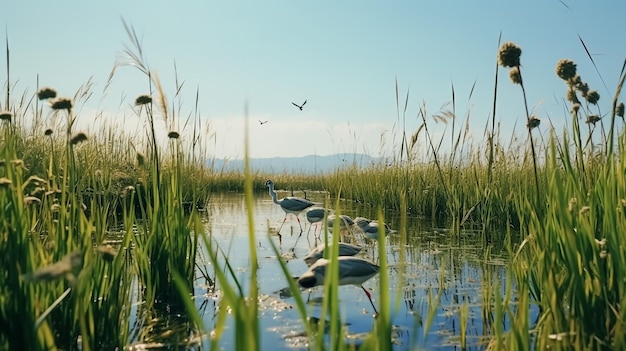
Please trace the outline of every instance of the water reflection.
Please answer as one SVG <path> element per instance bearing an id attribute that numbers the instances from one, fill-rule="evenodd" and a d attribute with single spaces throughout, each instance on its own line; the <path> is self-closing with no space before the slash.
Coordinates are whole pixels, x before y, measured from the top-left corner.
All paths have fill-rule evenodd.
<path id="1" fill-rule="evenodd" d="M 483 296 L 482 277 L 489 277 L 491 290 L 498 287 L 503 295 L 506 284 L 505 258 L 485 260 L 485 249 L 478 234 L 468 233 L 460 237 L 452 237 L 447 230 L 434 228 L 432 224 L 416 218 L 408 218 L 405 246 L 401 247 L 400 232 L 388 235 L 387 246 L 394 344 L 397 350 L 420 348 L 446 350 L 460 348 L 459 311 L 467 305 L 467 337 L 469 349 L 481 349 L 485 347 L 484 340 L 491 332 L 494 319 L 489 309 L 484 307 L 492 304 L 492 296 Z M 262 349 L 307 349 L 306 339 L 303 335 L 304 327 L 296 310 L 284 276 L 269 242 L 280 243 L 274 229 L 282 223 L 285 214 L 266 193 L 256 195 L 253 208 L 254 220 L 252 227 L 256 236 L 259 266 L 258 275 L 260 303 L 260 318 Z M 227 257 L 244 291 L 248 289 L 249 269 L 248 238 L 249 228 L 243 195 L 235 194 L 221 194 L 213 197 L 206 214 L 206 229 Z M 340 312 L 350 336 L 357 343 L 373 328 L 372 308 L 366 296 L 355 286 L 340 286 Z M 308 268 L 302 259 L 309 250 L 321 242 L 312 232 L 306 236 L 309 224 L 302 213 L 300 220 L 306 225 L 302 237 L 297 222 L 291 214 L 282 229 L 281 254 L 294 278 Z M 196 286 L 195 302 L 203 315 L 206 329 L 211 330 L 215 325 L 219 298 L 219 284 L 215 292 L 207 289 L 206 279 L 201 279 Z M 303 296 L 308 302 L 308 317 L 314 322 L 320 317 L 320 302 L 323 296 L 322 288 L 314 288 L 310 292 L 304 291 Z M 376 210 L 355 203 L 341 202 L 341 213 L 354 217 L 360 216 L 376 218 Z M 358 234 L 344 239 L 366 247 L 361 256 L 377 262 L 377 245 Z M 371 292 L 375 304 L 379 303 L 379 275 L 363 284 Z M 234 344 L 234 334 L 231 323 L 221 336 L 220 346 L 227 349 Z M 399 217 L 388 214 L 386 220 L 393 229 L 398 229 Z M 324 194 L 307 193 L 311 201 L 324 202 Z M 434 317 L 430 329 L 425 331 L 428 316 L 434 305 Z M 199 263 L 211 277 L 209 260 Z M 279 197 L 290 195 L 279 192 Z"/>

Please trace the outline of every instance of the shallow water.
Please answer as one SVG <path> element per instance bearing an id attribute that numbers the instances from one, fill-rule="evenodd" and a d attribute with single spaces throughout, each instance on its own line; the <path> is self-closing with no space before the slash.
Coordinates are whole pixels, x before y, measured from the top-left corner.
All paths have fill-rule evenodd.
<path id="1" fill-rule="evenodd" d="M 408 218 L 406 247 L 401 247 L 399 234 L 390 234 L 387 239 L 393 342 L 397 350 L 423 349 L 434 350 L 451 350 L 460 348 L 459 308 L 468 305 L 467 331 L 468 349 L 483 349 L 490 333 L 491 320 L 489 311 L 483 311 L 482 278 L 488 275 L 492 282 L 491 286 L 500 286 L 503 292 L 506 285 L 505 258 L 491 254 L 488 260 L 479 233 L 465 232 L 459 237 L 452 237 L 447 230 L 434 228 L 432 224 L 415 218 Z M 299 334 L 305 331 L 293 298 L 282 293 L 288 285 L 269 241 L 279 244 L 275 231 L 284 218 L 284 212 L 265 194 L 256 194 L 254 202 L 254 228 L 257 244 L 261 340 L 263 350 L 307 349 L 306 339 Z M 207 231 L 226 254 L 244 291 L 248 292 L 249 269 L 248 224 L 243 194 L 222 194 L 213 196 L 205 212 Z M 349 334 L 349 341 L 358 344 L 374 326 L 373 309 L 363 291 L 356 286 L 341 286 L 339 290 L 340 312 Z M 302 259 L 309 249 L 320 243 L 312 232 L 307 236 L 309 225 L 303 213 L 300 217 L 304 231 L 302 237 L 295 217 L 289 215 L 281 231 L 282 237 L 281 251 L 292 276 L 298 276 L 308 268 Z M 220 293 L 218 285 L 215 291 L 210 291 L 202 278 L 195 286 L 195 300 L 208 332 L 213 329 L 217 319 L 216 314 Z M 308 300 L 307 311 L 309 317 L 321 318 L 320 313 L 323 288 L 318 287 L 310 290 L 302 290 L 302 297 Z M 376 218 L 376 210 L 355 203 L 341 202 L 341 212 L 352 217 L 360 216 Z M 354 235 L 353 240 L 367 248 L 361 257 L 377 262 L 377 243 L 367 243 L 362 235 Z M 379 311 L 379 275 L 363 284 L 370 291 Z M 219 343 L 221 348 L 230 349 L 234 343 L 232 325 L 230 321 Z M 440 293 L 441 297 L 429 330 L 424 330 L 430 308 L 429 299 L 434 298 Z M 387 214 L 386 220 L 393 229 L 398 229 L 399 218 Z M 201 265 L 214 277 L 208 257 L 204 253 Z M 314 201 L 324 202 L 324 194 L 308 193 L 308 198 Z M 404 250 L 407 264 L 400 264 L 400 254 Z M 404 281 L 400 281 L 400 271 L 404 272 Z M 291 194 L 279 193 L 279 198 Z"/>

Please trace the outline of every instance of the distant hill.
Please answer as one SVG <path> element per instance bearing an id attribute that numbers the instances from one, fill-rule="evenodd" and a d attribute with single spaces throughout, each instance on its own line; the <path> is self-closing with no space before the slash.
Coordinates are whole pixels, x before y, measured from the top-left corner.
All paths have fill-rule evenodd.
<path id="1" fill-rule="evenodd" d="M 363 154 L 345 153 L 325 156 L 313 155 L 298 157 L 254 158 L 250 160 L 250 165 L 252 172 L 260 172 L 277 174 L 282 173 L 323 174 L 338 170 L 339 169 L 355 166 L 362 168 L 381 164 L 384 159 Z M 215 159 L 208 161 L 208 165 L 217 171 L 243 171 L 244 165 L 244 160 L 240 159 Z"/>

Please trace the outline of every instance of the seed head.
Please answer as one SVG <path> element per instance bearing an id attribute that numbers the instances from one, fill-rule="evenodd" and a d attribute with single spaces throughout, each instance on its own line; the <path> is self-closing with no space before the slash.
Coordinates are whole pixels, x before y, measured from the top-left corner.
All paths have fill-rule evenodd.
<path id="1" fill-rule="evenodd" d="M 576 76 L 576 64 L 572 61 L 568 59 L 563 59 L 559 61 L 558 62 L 556 66 L 556 72 L 557 76 L 566 81 L 570 80 Z"/>
<path id="2" fill-rule="evenodd" d="M 498 62 L 500 66 L 507 67 L 516 67 L 520 65 L 521 48 L 512 42 L 506 42 L 500 47 L 498 55 Z"/>
<path id="3" fill-rule="evenodd" d="M 123 197 L 125 197 L 129 195 L 134 193 L 135 191 L 135 187 L 131 185 L 128 185 L 122 190 L 121 195 Z"/>
<path id="4" fill-rule="evenodd" d="M 41 200 L 38 198 L 34 196 L 28 196 L 24 197 L 24 204 L 27 205 L 31 205 L 37 203 L 41 203 Z"/>
<path id="5" fill-rule="evenodd" d="M 177 131 L 171 131 L 168 133 L 168 137 L 171 139 L 177 139 L 181 136 L 180 135 Z"/>
<path id="6" fill-rule="evenodd" d="M 6 121 L 10 122 L 11 121 L 13 117 L 13 113 L 8 111 L 2 111 L 4 112 L 0 112 L 0 120 Z"/>
<path id="7" fill-rule="evenodd" d="M 575 197 L 571 198 L 568 204 L 568 211 L 571 213 L 573 213 L 578 210 L 578 204 L 577 199 L 578 198 Z"/>
<path id="8" fill-rule="evenodd" d="M 152 97 L 149 95 L 144 94 L 137 97 L 134 104 L 138 106 L 148 104 L 152 102 Z"/>
<path id="9" fill-rule="evenodd" d="M 27 170 L 29 169 L 25 167 L 25 164 L 23 160 L 21 159 L 16 159 L 9 161 L 17 168 L 21 168 Z"/>
<path id="10" fill-rule="evenodd" d="M 624 117 L 625 107 L 623 102 L 621 102 L 616 106 L 616 110 L 615 114 L 620 117 Z"/>
<path id="11" fill-rule="evenodd" d="M 600 97 L 599 93 L 595 90 L 591 91 L 589 91 L 586 97 L 587 102 L 588 102 L 595 105 L 599 101 Z"/>
<path id="12" fill-rule="evenodd" d="M 539 120 L 536 116 L 532 116 L 528 119 L 527 123 L 527 127 L 530 131 L 531 130 L 539 126 L 540 124 L 540 118 Z"/>
<path id="13" fill-rule="evenodd" d="M 576 83 L 575 88 L 580 92 L 582 97 L 585 98 L 588 96 L 590 90 L 588 84 L 583 82 L 578 82 L 580 83 Z"/>
<path id="14" fill-rule="evenodd" d="M 576 104 L 580 102 L 574 89 L 570 88 L 567 92 L 566 95 L 566 99 L 571 102 L 571 103 Z"/>
<path id="15" fill-rule="evenodd" d="M 49 87 L 43 87 L 45 88 L 41 88 L 37 93 L 38 99 L 40 100 L 44 100 L 54 98 L 57 96 L 57 91 Z"/>
<path id="16" fill-rule="evenodd" d="M 520 72 L 518 67 L 516 66 L 517 67 L 512 67 L 509 72 L 509 76 L 511 80 L 514 84 L 521 84 L 522 80 Z"/>
<path id="17" fill-rule="evenodd" d="M 87 135 L 83 132 L 77 132 L 70 140 L 70 141 L 72 145 L 76 145 L 88 139 Z"/>
<path id="18" fill-rule="evenodd" d="M 115 249 L 109 244 L 105 244 L 107 245 L 102 245 L 98 246 L 97 251 L 101 254 L 102 254 L 103 259 L 108 262 L 112 262 L 114 259 L 117 253 Z"/>
<path id="19" fill-rule="evenodd" d="M 47 128 L 44 133 L 47 136 L 49 136 L 53 134 L 53 130 L 51 128 Z"/>
<path id="20" fill-rule="evenodd" d="M 590 124 L 596 125 L 596 122 L 600 121 L 601 118 L 597 115 L 593 114 L 595 115 L 589 115 L 587 118 L 585 123 Z"/>
<path id="21" fill-rule="evenodd" d="M 9 187 L 12 183 L 12 182 L 9 178 L 3 177 L 1 178 L 0 179 L 0 188 L 5 188 L 5 189 Z"/>
<path id="22" fill-rule="evenodd" d="M 145 156 L 141 153 L 138 152 L 136 155 L 136 160 L 139 167 L 143 167 L 145 163 Z"/>
<path id="23" fill-rule="evenodd" d="M 579 103 L 576 103 L 572 105 L 572 110 L 570 111 L 574 114 L 578 113 L 578 112 L 580 108 L 581 107 Z"/>
<path id="24" fill-rule="evenodd" d="M 57 98 L 51 101 L 51 108 L 55 110 L 60 110 L 64 109 L 68 110 L 68 113 L 70 111 L 72 107 L 72 103 L 71 99 L 67 98 Z"/>

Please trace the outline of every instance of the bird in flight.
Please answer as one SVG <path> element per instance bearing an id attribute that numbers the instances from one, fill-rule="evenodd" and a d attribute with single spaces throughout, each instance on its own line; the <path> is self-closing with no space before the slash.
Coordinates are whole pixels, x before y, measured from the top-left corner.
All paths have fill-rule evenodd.
<path id="1" fill-rule="evenodd" d="M 297 103 L 292 102 L 293 105 L 297 107 L 302 111 L 305 104 L 306 104 L 307 100 L 305 100 L 301 105 L 295 104 Z"/>
<path id="2" fill-rule="evenodd" d="M 268 120 L 263 121 L 259 120 L 258 120 L 261 125 L 262 125 L 268 122 Z"/>

